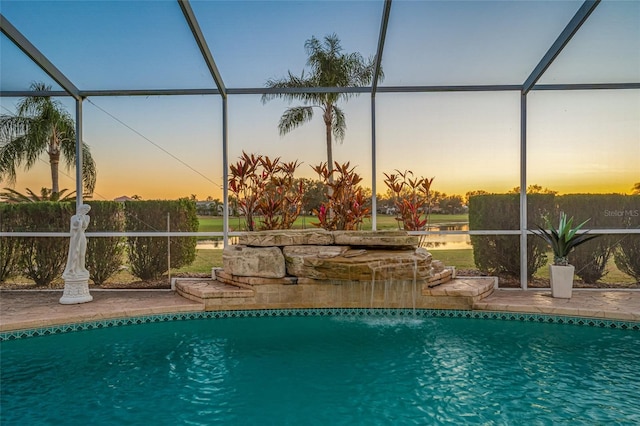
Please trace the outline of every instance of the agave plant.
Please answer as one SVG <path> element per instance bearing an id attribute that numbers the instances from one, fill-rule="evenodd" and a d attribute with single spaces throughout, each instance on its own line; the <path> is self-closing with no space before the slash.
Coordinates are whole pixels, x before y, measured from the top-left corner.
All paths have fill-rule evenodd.
<path id="1" fill-rule="evenodd" d="M 568 265 L 568 255 L 574 248 L 588 241 L 598 237 L 598 235 L 587 235 L 588 231 L 578 234 L 578 231 L 587 223 L 589 219 L 585 221 L 573 228 L 573 217 L 568 218 L 563 211 L 560 216 L 559 226 L 556 230 L 551 223 L 547 219 L 547 224 L 548 230 L 537 225 L 538 230 L 533 232 L 547 242 L 552 248 L 554 255 L 554 265 L 560 265 L 564 266 Z"/>

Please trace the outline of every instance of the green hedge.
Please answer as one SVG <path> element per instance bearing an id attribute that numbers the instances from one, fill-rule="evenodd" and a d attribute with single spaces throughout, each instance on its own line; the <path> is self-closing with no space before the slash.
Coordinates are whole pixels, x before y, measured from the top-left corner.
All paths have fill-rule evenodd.
<path id="1" fill-rule="evenodd" d="M 69 237 L 20 237 L 19 242 L 18 269 L 20 273 L 33 280 L 37 286 L 47 286 L 54 280 L 61 276 L 65 267 L 68 253 L 69 243 Z M 18 216 L 14 222 L 12 231 L 23 232 L 60 232 L 61 228 L 69 232 L 70 220 L 76 204 L 67 202 L 35 202 L 33 203 L 21 203 L 13 205 Z"/>
<path id="2" fill-rule="evenodd" d="M 469 204 L 469 230 L 518 230 L 520 226 L 520 210 L 519 194 L 484 194 L 470 197 Z M 477 236 L 471 235 L 471 241 L 474 251 L 474 261 L 477 268 L 484 272 L 492 274 L 504 274 L 515 277 L 520 276 L 520 237 L 516 235 L 497 235 Z M 544 223 L 544 219 L 553 209 L 553 194 L 531 194 L 527 196 L 528 202 L 528 223 Z M 527 275 L 529 279 L 536 271 L 547 262 L 545 243 L 534 236 L 528 236 L 527 241 Z"/>
<path id="3" fill-rule="evenodd" d="M 551 194 L 528 194 L 528 229 L 535 229 L 536 225 L 545 226 L 547 217 L 553 224 L 557 224 L 560 212 L 564 212 L 569 216 L 573 216 L 576 224 L 589 219 L 584 229 L 621 229 L 640 228 L 640 195 L 604 194 L 573 194 L 558 196 Z M 606 265 L 613 255 L 618 268 L 636 279 L 640 278 L 640 235 L 626 234 L 613 234 L 601 236 L 576 248 L 569 256 L 570 263 L 575 266 L 577 275 L 586 283 L 595 283 L 607 274 Z M 471 197 L 469 201 L 469 216 L 470 230 L 519 229 L 519 194 L 486 194 Z M 485 272 L 495 274 L 502 273 L 515 276 L 519 274 L 519 236 L 471 236 L 476 267 Z M 546 263 L 546 253 L 549 249 L 542 240 L 528 236 L 528 273 L 529 279 L 537 269 Z"/>
<path id="4" fill-rule="evenodd" d="M 87 239 L 87 245 L 86 266 L 89 271 L 91 280 L 97 285 L 101 285 L 110 277 L 117 272 L 124 262 L 125 239 L 122 237 L 92 237 Z M 123 232 L 125 228 L 124 223 L 124 207 L 122 203 L 111 201 L 90 201 L 91 211 L 89 212 L 90 222 L 87 232 Z"/>
<path id="5" fill-rule="evenodd" d="M 0 281 L 20 273 L 33 280 L 40 286 L 47 286 L 54 280 L 60 277 L 65 267 L 68 253 L 69 239 L 65 237 L 4 237 L 0 249 Z M 59 232 L 69 230 L 69 222 L 75 208 L 75 203 L 39 202 L 27 203 L 7 204 L 0 206 L 0 213 L 2 217 L 2 230 L 9 232 Z M 118 238 L 88 238 L 86 264 L 95 283 L 100 284 L 122 264 L 122 246 L 117 247 Z M 122 218 L 118 220 L 109 212 L 122 208 L 120 203 L 93 201 L 90 216 L 91 220 L 88 231 L 105 230 L 122 231 L 124 227 Z"/>
<path id="6" fill-rule="evenodd" d="M 584 229 L 622 228 L 624 224 L 620 217 L 612 213 L 624 210 L 627 195 L 615 194 L 570 194 L 556 197 L 557 210 L 552 223 L 557 223 L 560 212 L 564 212 L 570 217 L 574 217 L 574 224 L 579 224 L 588 219 Z M 600 235 L 599 237 L 577 247 L 569 256 L 569 263 L 575 266 L 575 274 L 587 283 L 595 283 L 607 274 L 606 266 L 614 252 L 620 236 L 616 235 Z"/>
<path id="7" fill-rule="evenodd" d="M 152 201 L 135 201 L 125 202 L 125 229 L 129 232 L 157 231 L 162 232 L 167 230 L 167 214 L 170 218 L 170 231 L 175 232 L 198 232 L 198 222 L 195 202 L 185 199 L 180 200 Z M 127 240 L 131 272 L 141 279 L 156 279 L 168 270 L 167 260 L 168 248 L 167 237 L 128 237 Z M 171 237 L 170 241 L 171 257 L 171 268 L 179 268 L 195 261 L 197 237 Z"/>
<path id="8" fill-rule="evenodd" d="M 0 283 L 11 277 L 17 275 L 19 270 L 18 266 L 18 262 L 20 251 L 20 239 L 16 237 L 2 237 L 0 240 Z M 14 204 L 3 204 L 0 204 L 0 232 L 10 232 L 14 230 L 20 217 L 19 210 Z"/>
<path id="9" fill-rule="evenodd" d="M 617 248 L 614 254 L 615 265 L 623 272 L 633 277 L 636 281 L 640 282 L 640 234 L 628 234 L 620 237 Z M 624 227 L 628 229 L 640 229 L 640 195 L 626 196 L 622 218 Z M 620 211 L 616 211 L 615 215 L 620 218 Z"/>
<path id="10" fill-rule="evenodd" d="M 167 230 L 167 212 L 171 216 L 170 229 L 176 232 L 196 232 L 198 228 L 195 203 L 187 200 L 172 201 L 140 201 L 121 203 L 106 201 L 89 201 L 92 208 L 89 214 L 90 222 L 87 232 L 162 231 Z M 87 237 L 87 252 L 86 265 L 95 284 L 100 285 L 118 270 L 124 261 L 124 253 L 127 246 L 132 273 L 142 279 L 156 278 L 167 271 L 167 237 L 131 237 L 126 240 L 121 237 Z M 0 281 L 5 281 L 8 277 L 20 274 L 32 279 L 39 286 L 46 286 L 62 275 L 67 259 L 69 243 L 69 237 L 3 237 L 0 246 Z M 0 204 L 0 229 L 5 232 L 69 232 L 70 218 L 75 212 L 75 203 L 44 202 Z M 177 268 L 193 263 L 196 253 L 196 237 L 171 237 L 171 268 Z"/>

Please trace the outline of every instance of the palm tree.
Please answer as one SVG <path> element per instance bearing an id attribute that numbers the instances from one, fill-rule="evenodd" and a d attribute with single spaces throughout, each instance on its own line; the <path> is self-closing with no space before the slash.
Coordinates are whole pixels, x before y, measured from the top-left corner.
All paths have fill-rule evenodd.
<path id="1" fill-rule="evenodd" d="M 303 70 L 300 77 L 295 76 L 289 71 L 288 76 L 280 79 L 269 79 L 265 85 L 269 88 L 294 88 L 335 87 L 357 87 L 369 85 L 373 78 L 375 68 L 373 57 L 365 61 L 359 53 L 343 54 L 339 39 L 336 34 L 325 36 L 323 44 L 313 36 L 305 42 L 305 49 L 308 56 L 307 64 L 310 69 L 307 75 Z M 262 96 L 263 103 L 276 98 L 284 98 L 290 102 L 294 100 L 301 100 L 304 105 L 288 108 L 283 114 L 278 125 L 280 136 L 313 119 L 314 108 L 321 110 L 326 129 L 327 164 L 330 172 L 333 170 L 332 137 L 341 142 L 344 138 L 346 127 L 344 112 L 336 105 L 339 100 L 345 100 L 356 94 L 350 93 L 269 93 Z M 378 77 L 383 78 L 382 69 Z"/>
<path id="2" fill-rule="evenodd" d="M 16 183 L 16 169 L 24 164 L 25 169 L 30 169 L 38 160 L 41 154 L 48 153 L 51 172 L 51 191 L 52 195 L 60 192 L 59 185 L 59 167 L 60 157 L 64 159 L 67 170 L 75 163 L 75 128 L 74 121 L 69 114 L 59 102 L 48 96 L 29 96 L 22 99 L 17 105 L 17 115 L 0 115 L 0 179 L 7 179 L 10 184 Z M 82 171 L 84 192 L 91 194 L 95 186 L 96 178 L 96 169 L 88 145 L 82 143 L 83 167 Z M 50 91 L 51 87 L 42 83 L 31 83 L 30 89 L 34 91 Z"/>
<path id="3" fill-rule="evenodd" d="M 632 195 L 638 194 L 639 196 L 640 194 L 640 182 L 636 182 L 632 188 Z"/>

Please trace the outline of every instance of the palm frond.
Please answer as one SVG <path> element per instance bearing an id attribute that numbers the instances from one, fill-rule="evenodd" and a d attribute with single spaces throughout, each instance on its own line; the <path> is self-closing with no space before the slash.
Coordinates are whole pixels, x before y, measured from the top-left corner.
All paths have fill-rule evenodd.
<path id="1" fill-rule="evenodd" d="M 8 202 L 32 202 L 55 201 L 76 201 L 75 190 L 67 194 L 68 189 L 63 189 L 56 193 L 53 193 L 50 188 L 42 187 L 39 195 L 30 188 L 26 188 L 26 195 L 12 188 L 3 188 L 6 192 L 0 194 L 0 196 L 5 198 Z M 91 195 L 85 193 L 84 198 L 91 198 Z"/>
<path id="2" fill-rule="evenodd" d="M 294 88 L 305 89 L 317 87 L 316 81 L 310 77 L 306 77 L 304 71 L 302 73 L 300 77 L 293 75 L 289 70 L 287 77 L 280 79 L 271 79 L 267 80 L 266 85 L 267 88 L 276 89 L 285 89 Z M 262 95 L 261 100 L 263 104 L 269 101 L 277 98 L 286 100 L 289 102 L 296 100 L 302 100 L 305 104 L 318 103 L 323 99 L 322 93 L 268 93 Z"/>
<path id="3" fill-rule="evenodd" d="M 2 193 L 0 193 L 0 196 L 4 197 L 6 200 L 14 202 L 30 202 L 32 201 L 28 196 L 21 193 L 11 188 L 5 188 L 7 187 L 3 188 L 6 192 Z"/>
<path id="4" fill-rule="evenodd" d="M 97 172 L 96 165 L 93 159 L 91 154 L 89 145 L 83 142 L 82 148 L 82 152 L 83 158 L 82 165 L 83 187 L 85 192 L 90 195 L 92 194 L 95 188 L 97 177 Z"/>
<path id="5" fill-rule="evenodd" d="M 23 135 L 15 137 L 9 141 L 3 142 L 0 148 L 0 179 L 7 179 L 11 183 L 15 182 L 17 175 L 17 169 L 22 163 L 26 163 L 27 169 L 38 159 L 38 152 L 34 152 L 34 145 L 29 143 L 31 140 Z"/>
<path id="6" fill-rule="evenodd" d="M 338 107 L 335 104 L 332 109 L 332 131 L 336 141 L 341 142 L 343 141 L 345 136 L 346 130 L 346 123 L 344 114 L 342 110 Z"/>
<path id="7" fill-rule="evenodd" d="M 280 135 L 284 135 L 292 130 L 309 121 L 313 118 L 313 107 L 305 106 L 300 107 L 296 107 L 288 108 L 283 114 L 280 119 L 278 128 L 279 128 Z"/>

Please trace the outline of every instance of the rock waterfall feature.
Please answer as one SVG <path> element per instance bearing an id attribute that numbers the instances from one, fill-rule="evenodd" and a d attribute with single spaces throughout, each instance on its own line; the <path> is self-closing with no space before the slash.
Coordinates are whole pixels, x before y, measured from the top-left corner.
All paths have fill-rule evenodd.
<path id="1" fill-rule="evenodd" d="M 418 237 L 409 235 L 404 231 L 328 231 L 314 230 L 265 231 L 245 233 L 239 237 L 238 244 L 226 247 L 223 251 L 223 268 L 212 270 L 212 280 L 178 280 L 176 290 L 186 298 L 204 301 L 206 309 L 365 308 L 422 308 L 471 309 L 474 302 L 492 294 L 495 280 L 491 277 L 473 278 L 455 278 L 455 269 L 433 259 L 431 253 L 418 246 Z"/>

